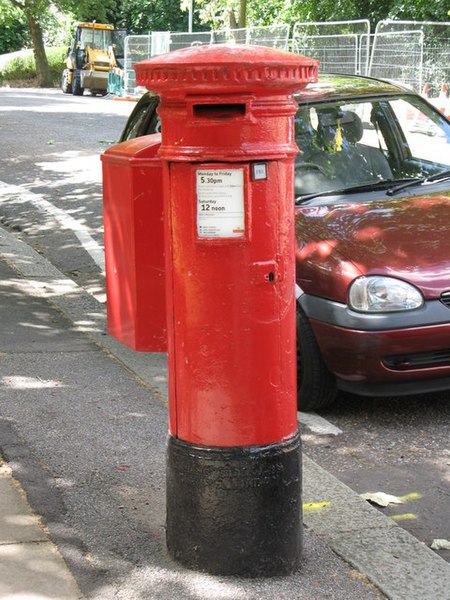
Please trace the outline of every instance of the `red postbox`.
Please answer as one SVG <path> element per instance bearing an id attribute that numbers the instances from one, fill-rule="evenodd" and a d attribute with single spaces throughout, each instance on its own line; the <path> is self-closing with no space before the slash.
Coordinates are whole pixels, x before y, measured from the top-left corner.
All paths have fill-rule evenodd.
<path id="1" fill-rule="evenodd" d="M 157 155 L 161 141 L 159 133 L 150 136 L 129 140 L 107 149 L 101 157 L 103 165 L 103 195 L 107 309 L 107 327 L 110 334 L 135 350 L 159 352 L 167 349 L 164 248 L 162 163 Z"/>
<path id="2" fill-rule="evenodd" d="M 293 572 L 298 566 L 301 553 L 301 483 L 300 442 L 297 429 L 294 264 L 294 213 L 293 164 L 297 149 L 294 139 L 293 117 L 297 108 L 291 94 L 317 78 L 318 62 L 294 54 L 261 47 L 210 46 L 184 49 L 136 64 L 137 83 L 161 94 L 162 143 L 159 156 L 164 162 L 170 425 L 167 468 L 167 545 L 172 556 L 185 565 L 212 573 L 266 576 Z"/>

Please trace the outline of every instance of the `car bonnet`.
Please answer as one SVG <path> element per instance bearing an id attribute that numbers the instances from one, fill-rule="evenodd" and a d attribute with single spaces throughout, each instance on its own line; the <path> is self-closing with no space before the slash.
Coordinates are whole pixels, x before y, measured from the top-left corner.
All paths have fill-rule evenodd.
<path id="1" fill-rule="evenodd" d="M 368 202 L 348 203 L 335 206 L 301 207 L 297 209 L 296 225 L 297 239 L 297 268 L 301 273 L 302 287 L 317 288 L 316 293 L 344 302 L 349 284 L 358 275 L 380 274 L 400 278 L 417 286 L 427 299 L 439 297 L 443 291 L 450 290 L 450 191 L 447 195 L 437 194 L 399 199 L 395 198 Z"/>

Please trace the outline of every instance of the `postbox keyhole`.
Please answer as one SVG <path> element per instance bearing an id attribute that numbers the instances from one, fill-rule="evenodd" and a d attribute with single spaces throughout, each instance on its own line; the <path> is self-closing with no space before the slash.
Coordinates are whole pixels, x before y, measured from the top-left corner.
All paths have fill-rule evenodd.
<path id="1" fill-rule="evenodd" d="M 283 277 L 280 277 L 280 266 L 278 262 L 274 260 L 272 261 L 262 261 L 253 263 L 251 267 L 251 279 L 254 284 L 264 284 L 268 283 L 272 284 L 277 281 L 281 281 Z"/>

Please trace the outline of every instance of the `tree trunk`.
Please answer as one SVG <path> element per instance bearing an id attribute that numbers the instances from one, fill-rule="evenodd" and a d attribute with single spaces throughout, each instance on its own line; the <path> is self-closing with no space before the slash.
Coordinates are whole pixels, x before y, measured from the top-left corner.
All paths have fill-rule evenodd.
<path id="1" fill-rule="evenodd" d="M 241 28 L 245 28 L 246 26 L 246 20 L 247 4 L 247 0 L 240 0 L 239 7 L 239 12 L 238 27 Z"/>
<path id="2" fill-rule="evenodd" d="M 238 27 L 236 17 L 233 11 L 231 10 L 229 13 L 229 25 L 230 29 L 237 29 Z"/>
<path id="3" fill-rule="evenodd" d="M 247 4 L 247 0 L 240 0 L 239 5 L 239 13 L 237 19 L 233 9 L 229 13 L 229 21 L 231 29 L 238 29 L 246 27 L 246 18 Z"/>
<path id="4" fill-rule="evenodd" d="M 38 84 L 39 87 L 53 87 L 53 83 L 47 57 L 45 51 L 41 26 L 34 16 L 28 13 L 27 19 L 33 45 L 33 51 L 35 59 Z"/>

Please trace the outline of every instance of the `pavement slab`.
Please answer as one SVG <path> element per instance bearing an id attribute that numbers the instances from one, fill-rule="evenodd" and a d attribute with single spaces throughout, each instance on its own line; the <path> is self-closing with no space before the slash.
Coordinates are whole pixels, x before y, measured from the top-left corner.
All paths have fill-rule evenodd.
<path id="1" fill-rule="evenodd" d="M 0 470 L 0 599 L 39 600 L 37 599 L 76 600 L 82 598 L 81 592 L 56 547 L 49 539 L 43 529 L 37 516 L 32 512 L 23 489 L 12 477 L 9 468 L 3 465 Z"/>
<path id="2" fill-rule="evenodd" d="M 6 468 L 0 466 L 0 545 L 18 544 L 28 542 L 39 542 L 46 541 L 47 538 L 39 524 L 39 520 L 32 512 L 24 497 L 24 493 L 20 489 L 18 485 L 14 483 Z"/>
<path id="3" fill-rule="evenodd" d="M 106 335 L 104 306 L 65 277 L 44 267 L 40 276 L 25 276 L 21 270 L 23 242 L 0 228 L 0 255 L 6 262 L 1 273 L 4 294 L 0 293 L 0 312 L 11 331 L 21 325 L 22 331 L 16 340 L 9 334 L 0 350 L 0 447 L 16 479 L 26 491 L 33 512 L 39 515 L 86 599 L 102 600 L 205 599 L 259 600 L 277 598 L 308 600 L 369 600 L 387 597 L 396 600 L 450 600 L 450 566 L 311 460 L 304 456 L 304 554 L 300 571 L 289 577 L 255 580 L 211 576 L 186 570 L 173 562 L 167 554 L 164 537 L 165 517 L 165 450 L 167 430 L 167 375 L 164 355 L 136 354 Z M 36 550 L 47 542 L 32 541 Z M 46 261 L 36 253 L 31 262 Z"/>

